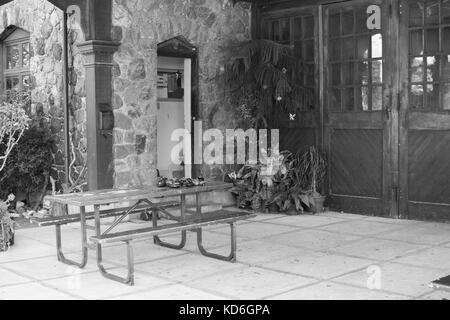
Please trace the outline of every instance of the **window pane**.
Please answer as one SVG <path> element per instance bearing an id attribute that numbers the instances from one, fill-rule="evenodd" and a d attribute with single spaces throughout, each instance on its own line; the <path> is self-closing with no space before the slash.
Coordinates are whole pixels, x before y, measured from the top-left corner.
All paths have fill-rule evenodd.
<path id="1" fill-rule="evenodd" d="M 411 63 L 410 73 L 411 75 L 411 82 L 423 82 L 423 74 L 424 76 L 423 67 L 423 58 L 421 57 L 414 57 L 416 58 L 412 58 Z"/>
<path id="2" fill-rule="evenodd" d="M 329 41 L 329 49 L 330 47 L 329 53 L 330 57 L 328 58 L 332 61 L 339 60 L 341 59 L 341 40 L 339 39 L 335 39 L 337 40 L 333 40 Z"/>
<path id="3" fill-rule="evenodd" d="M 341 96 L 340 89 L 332 88 L 334 89 L 331 89 L 329 97 L 329 110 L 332 111 L 341 111 Z"/>
<path id="4" fill-rule="evenodd" d="M 17 77 L 7 77 L 6 80 L 6 90 L 19 90 L 19 78 Z"/>
<path id="5" fill-rule="evenodd" d="M 441 6 L 441 22 L 444 24 L 446 24 L 450 23 L 450 0 L 443 0 Z"/>
<path id="6" fill-rule="evenodd" d="M 302 38 L 302 21 L 300 17 L 299 18 L 295 18 L 293 24 L 294 40 L 301 40 Z"/>
<path id="7" fill-rule="evenodd" d="M 19 67 L 19 46 L 17 45 L 13 45 L 15 46 L 8 46 L 7 49 L 7 69 L 13 69 Z"/>
<path id="8" fill-rule="evenodd" d="M 368 111 L 369 109 L 369 94 L 368 87 L 360 87 L 358 88 L 357 89 L 357 94 L 356 99 L 357 97 L 356 108 L 357 110 Z"/>
<path id="9" fill-rule="evenodd" d="M 344 38 L 342 44 L 343 42 L 343 59 L 346 60 L 354 59 L 355 57 L 355 45 L 353 39 L 353 37 L 349 38 Z"/>
<path id="10" fill-rule="evenodd" d="M 439 56 L 428 56 L 427 58 L 426 56 L 427 62 L 427 82 L 436 82 L 440 80 L 439 69 Z"/>
<path id="11" fill-rule="evenodd" d="M 345 89 L 344 90 L 344 109 L 347 111 L 353 111 L 354 109 L 354 88 L 347 88 Z"/>
<path id="12" fill-rule="evenodd" d="M 331 73 L 331 84 L 334 86 L 339 86 L 341 83 L 341 65 L 339 64 L 332 64 L 330 69 Z"/>
<path id="13" fill-rule="evenodd" d="M 329 18 L 329 29 L 328 31 L 330 36 L 335 36 L 340 35 L 340 13 L 332 15 Z"/>
<path id="14" fill-rule="evenodd" d="M 296 41 L 294 44 L 294 57 L 300 60 L 303 60 L 302 43 L 301 41 Z"/>
<path id="15" fill-rule="evenodd" d="M 360 59 L 367 59 L 369 58 L 370 42 L 370 37 L 366 35 L 365 35 L 357 38 L 357 58 Z"/>
<path id="16" fill-rule="evenodd" d="M 439 29 L 435 28 L 431 29 L 427 29 L 426 34 L 426 47 L 425 45 L 426 52 L 431 53 L 438 52 L 439 50 Z"/>
<path id="17" fill-rule="evenodd" d="M 446 80 L 450 80 L 450 55 L 445 55 L 447 56 L 443 56 L 442 61 L 442 71 L 441 78 L 443 81 Z"/>
<path id="18" fill-rule="evenodd" d="M 446 27 L 442 29 L 442 38 L 443 36 L 442 43 L 443 51 L 449 53 L 450 51 L 450 27 Z"/>
<path id="19" fill-rule="evenodd" d="M 437 84 L 428 84 L 427 86 L 427 90 L 426 97 L 427 101 L 426 105 L 427 109 L 438 109 L 439 107 L 439 85 Z"/>
<path id="20" fill-rule="evenodd" d="M 314 40 L 306 40 L 308 41 L 304 41 L 305 50 L 305 54 L 304 59 L 307 61 L 314 61 L 315 52 L 314 47 Z"/>
<path id="21" fill-rule="evenodd" d="M 314 28 L 315 30 L 314 17 L 312 16 L 308 16 L 303 18 L 304 23 L 303 30 L 304 34 L 304 38 L 314 38 Z"/>
<path id="22" fill-rule="evenodd" d="M 342 67 L 343 71 L 343 77 L 344 85 L 350 85 L 354 84 L 354 74 L 355 76 L 354 67 L 354 63 L 352 62 L 348 63 L 343 63 Z"/>
<path id="23" fill-rule="evenodd" d="M 425 11 L 425 23 L 429 25 L 438 24 L 439 24 L 439 1 L 435 0 L 431 1 L 427 1 Z"/>
<path id="24" fill-rule="evenodd" d="M 443 97 L 443 109 L 446 110 L 450 110 L 450 83 L 446 83 L 442 85 Z"/>
<path id="25" fill-rule="evenodd" d="M 368 85 L 369 83 L 369 63 L 368 61 L 358 62 L 358 75 L 359 79 L 358 80 L 358 84 L 364 85 Z"/>
<path id="26" fill-rule="evenodd" d="M 272 40 L 275 41 L 280 41 L 281 38 L 280 35 L 279 21 L 273 21 L 272 24 Z"/>
<path id="27" fill-rule="evenodd" d="M 29 61 L 30 57 L 29 52 L 29 43 L 23 43 L 22 46 L 22 66 L 24 67 L 28 67 L 29 65 Z"/>
<path id="28" fill-rule="evenodd" d="M 409 101 L 410 105 L 413 109 L 422 109 L 423 107 L 423 86 L 421 85 L 412 85 L 410 89 L 410 97 Z"/>
<path id="29" fill-rule="evenodd" d="M 382 35 L 378 33 L 378 34 L 373 35 L 371 39 L 372 41 L 372 58 L 381 58 L 383 50 L 382 49 Z"/>
<path id="30" fill-rule="evenodd" d="M 22 90 L 25 91 L 29 91 L 30 89 L 30 76 L 23 76 L 22 79 Z"/>
<path id="31" fill-rule="evenodd" d="M 376 87 L 372 87 L 372 111 L 378 111 L 382 110 L 382 87 L 380 86 L 374 86 Z"/>
<path id="32" fill-rule="evenodd" d="M 353 11 L 347 11 L 342 14 L 342 31 L 343 35 L 348 35 L 354 33 L 354 18 Z"/>
<path id="33" fill-rule="evenodd" d="M 284 19 L 280 21 L 281 35 L 281 41 L 289 41 L 290 39 L 290 20 L 288 19 Z"/>
<path id="34" fill-rule="evenodd" d="M 421 26 L 423 23 L 423 18 L 424 10 L 422 1 L 410 1 L 412 0 L 408 1 L 410 3 L 409 24 L 411 26 Z"/>
<path id="35" fill-rule="evenodd" d="M 415 30 L 410 32 L 410 54 L 413 55 L 419 55 L 423 53 L 422 34 L 423 31 L 421 30 Z"/>
<path id="36" fill-rule="evenodd" d="M 382 83 L 383 75 L 383 71 L 382 60 L 373 60 L 372 63 L 372 83 Z"/>
<path id="37" fill-rule="evenodd" d="M 367 28 L 367 20 L 368 16 L 366 10 L 359 10 L 355 12 L 356 18 L 355 24 L 356 24 L 355 28 L 355 32 L 358 33 L 363 33 L 368 31 Z"/>

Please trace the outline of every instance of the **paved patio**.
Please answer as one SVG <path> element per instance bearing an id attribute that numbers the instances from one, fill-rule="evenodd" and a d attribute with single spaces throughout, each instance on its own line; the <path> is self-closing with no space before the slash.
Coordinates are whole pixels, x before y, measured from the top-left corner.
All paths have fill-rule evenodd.
<path id="1" fill-rule="evenodd" d="M 319 215 L 288 216 L 262 214 L 250 222 L 243 222 L 238 224 L 238 262 L 233 264 L 202 257 L 196 250 L 194 234 L 189 233 L 187 249 L 183 251 L 175 251 L 154 246 L 151 241 L 135 242 L 136 284 L 133 288 L 103 278 L 96 269 L 94 252 L 90 252 L 90 260 L 86 269 L 80 271 L 56 262 L 54 227 L 18 230 L 16 237 L 17 244 L 6 253 L 0 253 L 0 299 L 223 299 L 450 299 L 450 292 L 435 291 L 428 286 L 431 281 L 450 274 L 450 225 L 446 224 L 393 220 L 329 212 Z M 229 240 L 226 226 L 210 227 L 205 234 L 204 244 L 218 252 L 227 253 Z M 104 258 L 117 273 L 125 273 L 124 245 L 115 245 L 105 249 Z M 74 225 L 64 228 L 64 242 L 69 258 L 77 258 L 76 251 L 79 245 L 79 229 Z M 127 223 L 126 227 L 142 227 L 133 223 Z"/>

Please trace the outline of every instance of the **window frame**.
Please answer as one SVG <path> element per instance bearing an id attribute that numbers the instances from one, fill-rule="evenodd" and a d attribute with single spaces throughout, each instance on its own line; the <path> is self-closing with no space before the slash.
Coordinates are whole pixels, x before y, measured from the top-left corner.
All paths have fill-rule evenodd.
<path id="1" fill-rule="evenodd" d="M 7 95 L 10 90 L 7 89 L 7 82 L 8 78 L 15 79 L 13 78 L 18 78 L 18 82 L 19 81 L 17 90 L 21 93 L 24 89 L 23 82 L 25 77 L 28 77 L 29 81 L 31 76 L 30 68 L 31 52 L 31 48 L 30 33 L 20 28 L 16 28 L 14 31 L 1 41 L 1 80 L 0 84 L 1 88 L 0 90 L 3 95 Z M 18 46 L 19 50 L 19 66 L 12 69 L 7 68 L 8 60 L 8 54 L 7 52 L 8 48 L 13 46 Z M 23 45 L 28 43 L 28 65 L 26 66 L 23 65 Z"/>

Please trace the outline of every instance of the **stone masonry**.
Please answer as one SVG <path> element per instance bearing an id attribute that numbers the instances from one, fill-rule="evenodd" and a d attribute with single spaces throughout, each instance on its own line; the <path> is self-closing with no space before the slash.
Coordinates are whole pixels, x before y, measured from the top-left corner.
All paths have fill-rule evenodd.
<path id="1" fill-rule="evenodd" d="M 0 32 L 12 25 L 19 27 L 30 33 L 30 47 L 31 54 L 30 63 L 31 85 L 31 95 L 32 101 L 31 114 L 45 120 L 55 137 L 58 147 L 58 151 L 55 156 L 55 162 L 60 173 L 64 171 L 64 142 L 65 136 L 64 132 L 63 89 L 63 12 L 45 0 L 17 0 L 0 7 Z M 69 64 L 70 68 L 69 77 L 70 85 L 69 89 L 70 99 L 70 122 L 72 141 L 74 147 L 72 157 L 76 157 L 76 165 L 81 166 L 85 163 L 86 140 L 85 135 L 85 112 L 86 108 L 83 57 L 78 52 L 76 44 L 83 41 L 83 34 L 75 19 L 69 19 Z M 60 174 L 60 179 L 64 176 Z"/>
<path id="2" fill-rule="evenodd" d="M 182 36 L 199 49 L 199 106 L 200 118 L 204 123 L 204 127 L 232 128 L 236 126 L 237 120 L 222 103 L 224 94 L 221 82 L 216 80 L 222 66 L 228 61 L 223 49 L 233 43 L 250 39 L 250 8 L 248 4 L 238 4 L 234 6 L 227 0 L 168 0 L 164 1 L 150 0 L 115 0 L 113 8 L 113 40 L 121 41 L 122 45 L 114 57 L 114 92 L 115 126 L 114 134 L 115 182 L 117 188 L 130 185 L 153 184 L 156 176 L 156 108 L 157 44 L 177 36 Z M 206 170 L 208 177 L 215 170 Z"/>
<path id="3" fill-rule="evenodd" d="M 156 175 L 156 112 L 157 44 L 177 36 L 182 36 L 199 49 L 199 117 L 205 128 L 234 128 L 239 123 L 229 106 L 223 104 L 223 86 L 218 77 L 228 58 L 224 49 L 233 44 L 250 39 L 250 6 L 243 2 L 233 6 L 230 0 L 113 0 L 113 6 L 111 35 L 113 40 L 120 42 L 121 46 L 114 56 L 113 77 L 113 103 L 115 120 L 113 157 L 115 172 L 115 187 L 154 184 Z M 47 1 L 35 0 L 16 0 L 0 7 L 0 32 L 12 24 L 29 32 L 32 55 L 30 65 L 32 80 L 32 114 L 44 118 L 55 135 L 59 149 L 55 157 L 59 170 L 63 170 L 64 159 L 63 82 L 63 13 Z M 70 17 L 69 22 L 69 80 L 71 141 L 74 148 L 71 157 L 75 156 L 78 167 L 84 166 L 86 160 L 86 91 L 84 59 L 77 46 L 85 38 L 74 16 Z M 207 177 L 213 176 L 217 168 L 206 168 L 205 173 Z"/>

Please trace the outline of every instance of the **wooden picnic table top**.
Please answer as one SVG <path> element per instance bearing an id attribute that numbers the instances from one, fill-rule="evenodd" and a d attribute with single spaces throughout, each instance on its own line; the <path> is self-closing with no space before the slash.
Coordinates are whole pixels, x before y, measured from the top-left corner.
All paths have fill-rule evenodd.
<path id="1" fill-rule="evenodd" d="M 206 182 L 206 185 L 187 188 L 188 187 L 178 188 L 161 188 L 154 186 L 146 186 L 129 189 L 114 189 L 91 191 L 80 193 L 54 195 L 45 197 L 45 200 L 55 203 L 66 205 L 73 205 L 78 207 L 96 205 L 105 205 L 113 203 L 117 203 L 131 201 L 135 201 L 143 199 L 177 196 L 223 190 L 231 188 L 234 184 L 221 182 Z"/>

